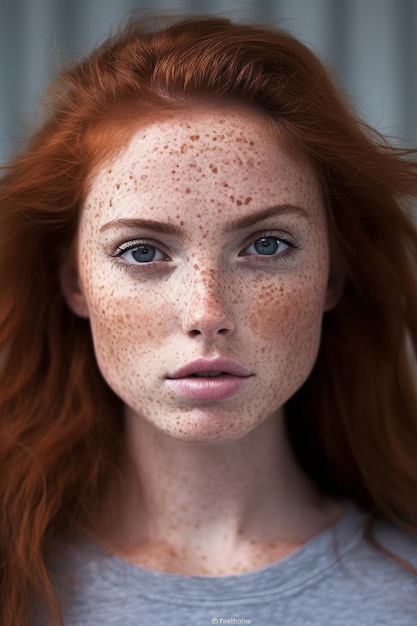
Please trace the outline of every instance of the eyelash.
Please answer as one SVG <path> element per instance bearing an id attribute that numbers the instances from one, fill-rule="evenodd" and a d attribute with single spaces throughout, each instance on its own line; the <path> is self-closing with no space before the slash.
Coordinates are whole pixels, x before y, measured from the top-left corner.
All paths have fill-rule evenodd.
<path id="1" fill-rule="evenodd" d="M 159 245 L 155 242 L 151 240 L 141 239 L 136 239 L 121 243 L 114 251 L 110 253 L 111 258 L 112 257 L 120 258 L 122 254 L 129 251 L 141 246 L 148 246 L 156 249 L 161 252 Z"/>
<path id="2" fill-rule="evenodd" d="M 266 263 L 277 262 L 288 259 L 294 256 L 297 250 L 302 249 L 299 241 L 295 236 L 290 236 L 286 233 L 268 232 L 265 231 L 252 236 L 250 240 L 246 242 L 243 251 L 260 240 L 271 238 L 288 246 L 288 249 L 280 254 L 263 255 L 247 254 L 247 255 L 240 253 L 239 256 L 246 257 L 254 257 L 258 263 Z M 118 265 L 122 264 L 126 270 L 134 272 L 140 267 L 140 271 L 148 271 L 155 268 L 155 264 L 163 259 L 152 260 L 144 263 L 126 263 L 122 258 L 123 254 L 140 246 L 148 246 L 156 249 L 160 254 L 165 255 L 154 241 L 143 239 L 135 239 L 123 243 L 117 246 L 115 250 L 109 254 L 113 262 Z"/>
<path id="3" fill-rule="evenodd" d="M 255 237 L 251 236 L 251 239 L 246 243 L 245 248 L 246 249 L 260 240 L 271 238 L 279 242 L 287 245 L 288 249 L 279 254 L 267 255 L 245 255 L 241 253 L 239 256 L 253 256 L 257 263 L 265 263 L 278 262 L 292 258 L 301 247 L 301 243 L 297 237 L 291 236 L 286 233 L 281 233 L 265 231 L 255 235 Z"/>

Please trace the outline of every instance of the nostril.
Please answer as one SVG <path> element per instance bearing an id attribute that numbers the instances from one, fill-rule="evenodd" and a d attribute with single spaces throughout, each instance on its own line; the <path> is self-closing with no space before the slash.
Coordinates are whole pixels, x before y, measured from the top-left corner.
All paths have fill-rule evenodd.
<path id="1" fill-rule="evenodd" d="M 232 317 L 225 307 L 223 302 L 213 296 L 215 294 L 206 294 L 205 298 L 198 297 L 200 293 L 195 293 L 187 303 L 182 312 L 183 317 L 182 324 L 184 332 L 190 337 L 196 338 L 202 336 L 213 338 L 221 336 L 224 337 L 234 330 L 234 323 Z"/>
<path id="2" fill-rule="evenodd" d="M 232 328 L 223 327 L 216 329 L 212 327 L 203 327 L 201 328 L 191 328 L 188 332 L 190 336 L 194 337 L 198 337 L 203 335 L 209 337 L 213 337 L 221 335 L 222 336 L 226 336 L 231 332 Z"/>
<path id="3" fill-rule="evenodd" d="M 204 334 L 204 331 L 197 329 L 192 329 L 189 333 L 193 336 L 197 336 L 201 334 Z M 216 331 L 215 332 L 215 333 L 223 335 L 228 333 L 229 331 L 229 329 L 225 328 L 221 328 Z"/>

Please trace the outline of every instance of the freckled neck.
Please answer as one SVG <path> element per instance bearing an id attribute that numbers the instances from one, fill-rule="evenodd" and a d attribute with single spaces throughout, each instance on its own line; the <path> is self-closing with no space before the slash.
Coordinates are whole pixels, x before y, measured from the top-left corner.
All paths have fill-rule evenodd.
<path id="1" fill-rule="evenodd" d="M 298 467 L 289 448 L 281 414 L 270 417 L 248 435 L 232 443 L 220 445 L 207 445 L 184 443 L 157 431 L 154 427 L 136 416 L 127 416 L 127 457 L 120 519 L 114 535 L 115 544 L 119 544 L 125 554 L 134 553 L 140 546 L 168 546 L 174 554 L 181 553 L 183 559 L 205 559 L 204 567 L 210 572 L 210 559 L 215 563 L 214 570 L 220 571 L 218 563 L 224 561 L 226 554 L 233 554 L 246 544 L 271 542 L 281 550 L 286 546 L 300 545 L 328 525 L 329 511 L 328 504 Z M 169 571 L 168 567 L 156 565 L 155 569 Z M 196 565 L 196 573 L 207 571 Z"/>

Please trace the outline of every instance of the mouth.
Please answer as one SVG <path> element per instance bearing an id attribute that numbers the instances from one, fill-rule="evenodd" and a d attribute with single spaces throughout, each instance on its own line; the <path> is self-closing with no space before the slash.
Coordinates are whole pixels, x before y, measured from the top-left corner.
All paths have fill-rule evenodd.
<path id="1" fill-rule="evenodd" d="M 193 378 L 214 378 L 227 376 L 248 377 L 252 375 L 252 372 L 239 363 L 226 358 L 217 358 L 212 360 L 204 359 L 199 359 L 181 367 L 172 374 L 167 376 L 168 379 Z"/>
<path id="2" fill-rule="evenodd" d="M 200 372 L 189 375 L 189 377 L 194 378 L 210 378 L 219 377 L 227 375 L 231 375 L 229 373 L 225 372 Z"/>
<path id="3" fill-rule="evenodd" d="M 177 370 L 171 375 L 167 377 L 167 384 L 176 395 L 189 400 L 207 402 L 213 402 L 227 399 L 238 394 L 242 390 L 253 375 L 250 371 L 238 363 L 227 359 L 206 360 L 202 359 L 193 362 Z"/>

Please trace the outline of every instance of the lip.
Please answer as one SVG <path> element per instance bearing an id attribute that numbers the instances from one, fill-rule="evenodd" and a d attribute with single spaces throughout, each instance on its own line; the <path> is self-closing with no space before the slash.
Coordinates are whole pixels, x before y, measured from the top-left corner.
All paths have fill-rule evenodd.
<path id="1" fill-rule="evenodd" d="M 246 385 L 249 380 L 253 375 L 249 370 L 238 363 L 228 359 L 219 358 L 211 360 L 200 359 L 190 363 L 178 369 L 171 375 L 167 376 L 166 382 L 175 394 L 187 399 L 198 401 L 217 401 L 224 400 L 233 396 L 240 392 Z M 195 374 L 204 373 L 216 372 L 222 372 L 222 375 L 217 377 L 191 377 Z"/>
<path id="2" fill-rule="evenodd" d="M 203 372 L 222 372 L 233 376 L 242 377 L 247 377 L 253 375 L 250 371 L 237 362 L 224 358 L 217 358 L 215 359 L 199 359 L 188 364 L 180 368 L 166 378 L 171 379 L 177 379 L 186 377 Z"/>

